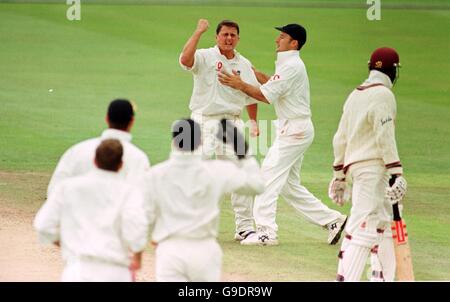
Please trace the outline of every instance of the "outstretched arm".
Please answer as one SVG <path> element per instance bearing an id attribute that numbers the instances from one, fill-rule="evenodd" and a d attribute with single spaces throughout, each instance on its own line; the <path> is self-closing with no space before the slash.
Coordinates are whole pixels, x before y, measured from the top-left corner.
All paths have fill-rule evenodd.
<path id="1" fill-rule="evenodd" d="M 251 97 L 261 102 L 265 103 L 270 104 L 270 103 L 265 97 L 262 93 L 259 87 L 253 86 L 243 81 L 242 80 L 236 71 L 233 70 L 233 74 L 231 75 L 223 71 L 219 75 L 219 80 L 222 84 L 241 91 Z"/>
<path id="2" fill-rule="evenodd" d="M 182 52 L 180 59 L 181 64 L 189 68 L 191 68 L 194 64 L 195 53 L 197 48 L 197 46 L 202 34 L 208 30 L 209 24 L 207 20 L 205 19 L 200 19 L 198 22 L 197 28 L 196 29 L 192 35 L 188 40 L 185 45 Z"/>
<path id="3" fill-rule="evenodd" d="M 258 70 L 256 70 L 252 65 L 252 69 L 258 81 L 261 85 L 265 84 L 270 78 L 270 76 L 265 74 L 262 72 Z"/>

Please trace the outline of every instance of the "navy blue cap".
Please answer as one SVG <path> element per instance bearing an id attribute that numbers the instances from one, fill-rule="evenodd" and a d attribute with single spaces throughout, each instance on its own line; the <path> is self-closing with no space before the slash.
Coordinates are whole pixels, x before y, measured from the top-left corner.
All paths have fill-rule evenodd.
<path id="1" fill-rule="evenodd" d="M 275 29 L 276 29 L 290 35 L 293 39 L 298 41 L 300 47 L 302 47 L 306 42 L 307 37 L 306 30 L 304 27 L 298 24 L 290 24 L 280 27 L 275 27 Z"/>

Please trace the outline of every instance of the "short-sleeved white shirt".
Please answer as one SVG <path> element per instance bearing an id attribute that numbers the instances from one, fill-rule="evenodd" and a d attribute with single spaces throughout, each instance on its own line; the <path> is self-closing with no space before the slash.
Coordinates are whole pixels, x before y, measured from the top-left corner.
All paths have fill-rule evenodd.
<path id="1" fill-rule="evenodd" d="M 236 51 L 234 58 L 228 59 L 220 53 L 220 49 L 216 46 L 206 49 L 199 49 L 195 52 L 194 65 L 190 68 L 186 67 L 180 62 L 181 67 L 185 70 L 192 72 L 194 80 L 194 85 L 189 107 L 192 112 L 204 115 L 217 115 L 221 114 L 240 115 L 243 107 L 257 102 L 240 91 L 231 88 L 222 84 L 218 81 L 218 73 L 223 70 L 231 74 L 233 69 L 238 71 L 242 79 L 251 85 L 260 86 L 253 71 L 251 62 Z"/>
<path id="2" fill-rule="evenodd" d="M 299 56 L 299 51 L 292 50 L 277 53 L 277 57 L 275 74 L 260 88 L 262 93 L 269 102 L 274 105 L 277 116 L 279 120 L 306 118 L 311 118 L 310 101 L 310 92 L 309 81 L 304 63 Z"/>

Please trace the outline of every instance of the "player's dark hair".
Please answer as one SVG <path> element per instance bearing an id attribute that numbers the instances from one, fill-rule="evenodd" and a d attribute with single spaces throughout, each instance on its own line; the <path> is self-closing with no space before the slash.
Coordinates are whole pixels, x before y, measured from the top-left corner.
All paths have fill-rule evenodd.
<path id="1" fill-rule="evenodd" d="M 110 104 L 108 108 L 107 114 L 110 128 L 121 130 L 126 130 L 128 127 L 134 116 L 134 109 L 130 101 L 126 99 L 114 99 Z"/>
<path id="2" fill-rule="evenodd" d="M 237 33 L 239 36 L 240 31 L 239 26 L 236 22 L 229 20 L 222 20 L 217 26 L 216 30 L 216 34 L 219 34 L 220 31 L 223 26 L 232 27 L 237 29 Z"/>
<path id="3" fill-rule="evenodd" d="M 122 163 L 123 149 L 122 145 L 119 140 L 113 139 L 107 139 L 102 141 L 96 150 L 95 157 L 95 161 L 98 168 L 105 170 L 116 172 L 120 169 Z"/>
<path id="4" fill-rule="evenodd" d="M 201 132 L 200 125 L 191 119 L 182 119 L 174 122 L 172 126 L 172 136 L 175 147 L 182 151 L 192 151 L 196 150 L 199 146 L 201 142 Z"/>

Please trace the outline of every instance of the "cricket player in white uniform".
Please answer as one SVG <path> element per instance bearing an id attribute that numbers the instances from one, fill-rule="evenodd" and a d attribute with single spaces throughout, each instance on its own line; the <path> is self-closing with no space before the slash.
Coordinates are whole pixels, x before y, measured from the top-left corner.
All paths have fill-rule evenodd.
<path id="1" fill-rule="evenodd" d="M 145 153 L 137 147 L 131 143 L 132 136 L 130 132 L 134 122 L 134 109 L 130 101 L 123 99 L 116 99 L 111 102 L 108 108 L 106 119 L 109 128 L 103 131 L 102 136 L 86 140 L 75 145 L 68 149 L 63 155 L 58 163 L 50 181 L 47 192 L 48 197 L 58 183 L 70 177 L 81 175 L 95 168 L 93 160 L 96 148 L 103 139 L 117 139 L 121 141 L 124 151 L 124 164 L 119 173 L 121 175 L 129 181 L 139 180 L 139 176 L 149 169 L 150 165 L 149 159 Z"/>
<path id="2" fill-rule="evenodd" d="M 148 240 L 148 222 L 146 213 L 143 209 L 145 205 L 143 193 L 125 182 L 118 172 L 122 165 L 123 148 L 119 140 L 104 140 L 95 151 L 95 162 L 96 168 L 91 169 L 88 173 L 61 181 L 55 187 L 47 200 L 35 217 L 34 226 L 38 232 L 40 240 L 44 243 L 53 243 L 60 246 L 65 267 L 61 279 L 68 282 L 97 281 L 123 282 L 132 281 L 133 271 L 140 268 L 141 258 L 142 253 Z"/>
<path id="3" fill-rule="evenodd" d="M 246 195 L 254 195 L 263 191 L 264 187 L 258 164 L 254 158 L 245 156 L 245 152 L 236 152 L 242 160 L 205 160 L 198 149 L 201 142 L 201 134 L 200 125 L 191 119 L 177 121 L 173 127 L 173 149 L 170 159 L 153 167 L 147 176 L 146 185 L 150 216 L 149 221 L 154 227 L 152 236 L 153 242 L 157 244 L 155 264 L 156 268 L 156 281 L 175 282 L 194 281 L 192 282 L 220 281 L 222 261 L 222 252 L 217 240 L 219 223 L 220 201 L 224 195 L 233 192 Z M 237 143 L 232 139 L 235 128 L 231 122 L 223 120 L 226 130 L 218 137 L 224 137 L 224 141 L 231 145 L 234 150 L 241 143 L 245 142 L 243 136 L 237 132 Z"/>
<path id="4" fill-rule="evenodd" d="M 309 82 L 305 66 L 299 55 L 299 51 L 306 41 L 306 30 L 298 24 L 290 24 L 285 26 L 275 28 L 281 31 L 280 36 L 276 39 L 277 49 L 276 73 L 270 78 L 261 72 L 257 72 L 257 76 L 262 86 L 258 87 L 245 82 L 237 73 L 229 74 L 223 72 L 220 76 L 221 83 L 237 89 L 262 102 L 274 105 L 278 120 L 275 122 L 278 126 L 275 140 L 262 164 L 262 169 L 266 185 L 266 191 L 255 198 L 254 214 L 259 236 L 253 236 L 240 242 L 244 245 L 278 245 L 276 217 L 277 201 L 280 193 L 285 200 L 312 223 L 329 228 L 328 244 L 337 244 L 347 217 L 329 208 L 307 190 L 304 186 L 300 185 L 300 168 L 304 154 L 313 141 L 314 130 L 311 118 Z"/>
<path id="5" fill-rule="evenodd" d="M 392 218 L 392 204 L 400 202 L 406 192 L 406 181 L 402 176 L 403 172 L 397 149 L 395 137 L 396 100 L 391 90 L 398 75 L 399 57 L 395 49 L 385 47 L 374 50 L 369 62 L 369 78 L 353 91 L 346 100 L 338 129 L 333 139 L 334 155 L 334 177 L 330 183 L 329 192 L 331 198 L 341 206 L 344 202 L 344 193 L 348 188 L 346 182 L 351 180 L 353 184 L 352 189 L 352 207 L 349 220 L 345 228 L 346 234 L 339 254 L 338 281 L 359 281 L 365 266 L 367 258 L 371 253 L 372 275 L 371 280 L 376 281 L 384 280 L 393 282 L 395 273 L 395 258 L 392 234 L 389 228 Z M 390 178 L 393 186 L 387 185 Z"/>
<path id="6" fill-rule="evenodd" d="M 237 23 L 229 20 L 225 20 L 219 23 L 216 29 L 216 46 L 205 49 L 196 49 L 202 34 L 208 30 L 209 25 L 207 20 L 200 19 L 196 29 L 185 45 L 179 59 L 180 64 L 182 68 L 191 72 L 194 80 L 194 85 L 189 107 L 192 112 L 191 118 L 200 124 L 202 129 L 202 150 L 205 158 L 211 158 L 214 154 L 219 158 L 234 158 L 234 153 L 229 146 L 216 139 L 215 135 L 218 129 L 218 122 L 224 118 L 231 121 L 244 134 L 244 123 L 241 118 L 241 110 L 246 107 L 250 119 L 251 129 L 251 135 L 256 136 L 260 134 L 257 123 L 257 105 L 255 101 L 243 93 L 224 86 L 219 83 L 217 74 L 223 70 L 228 71 L 237 70 L 243 79 L 254 85 L 259 85 L 252 68 L 252 63 L 235 50 L 239 40 L 239 27 Z M 236 229 L 235 240 L 241 240 L 254 233 L 255 228 L 252 210 L 253 204 L 253 198 L 232 193 L 231 200 L 235 213 Z"/>

